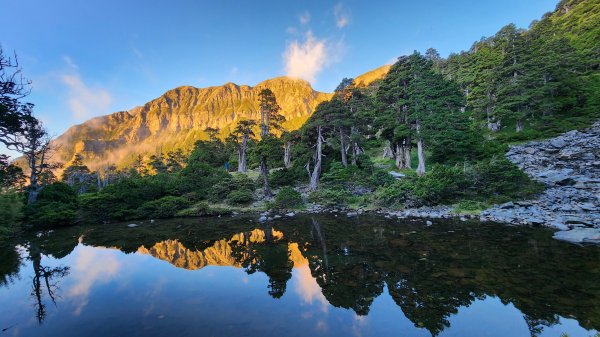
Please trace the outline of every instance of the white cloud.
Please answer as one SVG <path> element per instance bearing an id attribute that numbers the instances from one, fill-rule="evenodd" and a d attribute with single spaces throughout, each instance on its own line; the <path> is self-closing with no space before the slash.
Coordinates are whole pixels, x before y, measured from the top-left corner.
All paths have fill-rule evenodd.
<path id="1" fill-rule="evenodd" d="M 310 22 L 311 18 L 311 16 L 309 12 L 307 10 L 299 15 L 299 22 L 303 25 L 307 24 Z"/>
<path id="2" fill-rule="evenodd" d="M 112 102 L 112 95 L 105 89 L 95 87 L 91 87 L 83 81 L 81 77 L 77 71 L 79 67 L 66 55 L 64 59 L 70 69 L 68 74 L 60 75 L 60 80 L 68 88 L 67 97 L 68 106 L 76 120 L 84 120 L 96 116 L 109 113 L 109 108 Z"/>
<path id="3" fill-rule="evenodd" d="M 306 39 L 302 42 L 295 40 L 288 44 L 283 56 L 286 74 L 290 77 L 304 79 L 314 84 L 318 75 L 327 65 L 338 61 L 344 45 L 341 41 L 336 43 L 331 43 L 325 39 L 319 39 L 313 36 L 312 32 L 306 32 Z"/>
<path id="4" fill-rule="evenodd" d="M 337 27 L 342 28 L 346 26 L 350 23 L 350 16 L 349 12 L 345 9 L 342 3 L 338 3 L 334 8 L 334 15 Z"/>

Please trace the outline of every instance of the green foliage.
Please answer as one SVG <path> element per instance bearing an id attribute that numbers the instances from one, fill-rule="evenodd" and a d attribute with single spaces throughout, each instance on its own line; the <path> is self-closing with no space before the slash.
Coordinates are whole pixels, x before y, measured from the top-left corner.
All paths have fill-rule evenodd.
<path id="1" fill-rule="evenodd" d="M 275 199 L 272 205 L 274 209 L 295 209 L 301 207 L 303 204 L 302 196 L 299 192 L 290 187 L 282 187 L 275 197 Z"/>
<path id="2" fill-rule="evenodd" d="M 25 207 L 24 212 L 27 222 L 33 225 L 40 226 L 66 226 L 72 224 L 75 220 L 77 213 L 77 208 L 78 204 L 77 195 L 73 189 L 65 183 L 58 182 L 45 186 L 39 194 L 37 201 L 33 204 Z"/>
<path id="3" fill-rule="evenodd" d="M 197 203 L 188 208 L 179 211 L 174 215 L 180 217 L 188 217 L 207 216 L 211 216 L 226 215 L 231 213 L 231 211 L 226 209 L 220 208 L 209 207 L 208 203 L 204 201 Z"/>
<path id="4" fill-rule="evenodd" d="M 328 207 L 344 206 L 349 204 L 352 200 L 353 196 L 351 192 L 345 189 L 338 189 L 322 188 L 318 190 L 310 193 L 308 199 L 310 202 L 319 204 Z"/>
<path id="5" fill-rule="evenodd" d="M 239 189 L 237 190 L 231 191 L 227 196 L 226 202 L 230 205 L 244 205 L 248 204 L 254 200 L 253 194 L 251 190 L 245 189 Z"/>
<path id="6" fill-rule="evenodd" d="M 22 215 L 23 199 L 23 195 L 19 193 L 11 192 L 6 193 L 0 193 L 0 241 L 12 234 L 16 227 Z"/>
<path id="7" fill-rule="evenodd" d="M 149 201 L 144 203 L 137 211 L 140 218 L 167 218 L 175 216 L 177 212 L 183 209 L 187 208 L 191 205 L 190 201 L 183 197 L 170 196 L 166 196 L 157 200 Z"/>
<path id="8" fill-rule="evenodd" d="M 244 174 L 236 174 L 232 175 L 228 175 L 221 180 L 216 183 L 210 188 L 209 197 L 209 201 L 217 203 L 229 198 L 229 194 L 235 191 L 245 191 L 246 194 L 252 195 L 252 192 L 255 188 L 255 182 L 250 179 L 249 177 Z"/>
<path id="9" fill-rule="evenodd" d="M 431 171 L 420 177 L 411 174 L 407 178 L 399 180 L 390 185 L 384 187 L 376 191 L 376 201 L 383 206 L 406 206 L 413 207 L 426 205 L 447 204 L 464 199 L 492 203 L 496 203 L 526 198 L 540 192 L 542 188 L 540 184 L 530 180 L 528 176 L 507 160 L 494 158 L 480 162 L 473 166 L 450 166 L 434 165 Z"/>
<path id="10" fill-rule="evenodd" d="M 269 180 L 270 184 L 274 187 L 291 186 L 295 184 L 299 180 L 294 171 L 286 168 L 275 170 L 269 174 Z M 300 173 L 305 175 L 307 173 L 304 171 L 300 171 Z"/>

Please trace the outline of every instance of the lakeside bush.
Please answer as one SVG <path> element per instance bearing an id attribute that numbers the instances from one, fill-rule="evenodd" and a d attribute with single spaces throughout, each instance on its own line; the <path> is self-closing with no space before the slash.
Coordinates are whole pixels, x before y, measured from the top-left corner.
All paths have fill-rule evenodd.
<path id="1" fill-rule="evenodd" d="M 246 205 L 253 201 L 254 199 L 252 191 L 251 191 L 247 189 L 240 189 L 238 190 L 234 190 L 228 194 L 226 200 L 227 204 L 235 206 L 236 205 Z"/>
<path id="2" fill-rule="evenodd" d="M 75 222 L 78 205 L 77 193 L 67 184 L 61 182 L 57 182 L 45 186 L 39 194 L 36 202 L 30 205 L 24 207 L 25 218 L 27 223 L 37 226 L 48 226 L 52 227 L 59 226 L 67 226 Z"/>
<path id="3" fill-rule="evenodd" d="M 303 202 L 301 194 L 297 191 L 290 187 L 283 187 L 276 195 L 273 203 L 273 207 L 277 209 L 294 209 L 298 208 L 302 206 L 304 202 Z"/>
<path id="4" fill-rule="evenodd" d="M 149 201 L 143 204 L 137 211 L 138 217 L 141 218 L 166 218 L 173 217 L 178 211 L 182 210 L 191 206 L 191 202 L 183 197 L 170 196 L 166 196 L 157 200 Z"/>

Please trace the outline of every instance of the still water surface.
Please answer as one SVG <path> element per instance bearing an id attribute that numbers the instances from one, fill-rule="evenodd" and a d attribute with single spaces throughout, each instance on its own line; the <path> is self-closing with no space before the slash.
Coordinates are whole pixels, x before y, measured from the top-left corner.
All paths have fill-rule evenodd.
<path id="1" fill-rule="evenodd" d="M 136 228 L 128 228 L 126 224 L 78 227 L 39 233 L 0 250 L 0 330 L 0 336 L 436 336 L 558 336 L 567 332 L 570 337 L 593 336 L 600 327 L 600 247 L 582 247 L 552 240 L 551 231 L 489 224 L 440 222 L 428 227 L 422 223 L 371 218 L 300 217 L 263 224 L 240 217 L 227 219 L 182 219 L 142 223 Z"/>

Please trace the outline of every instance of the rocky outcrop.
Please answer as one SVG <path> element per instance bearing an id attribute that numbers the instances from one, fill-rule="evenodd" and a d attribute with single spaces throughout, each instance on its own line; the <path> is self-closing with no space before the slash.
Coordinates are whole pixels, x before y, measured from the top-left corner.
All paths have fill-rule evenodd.
<path id="1" fill-rule="evenodd" d="M 514 224 L 541 225 L 561 230 L 555 234 L 555 238 L 571 242 L 586 243 L 600 243 L 600 121 L 584 132 L 574 130 L 552 139 L 511 147 L 507 154 L 508 159 L 517 165 L 534 179 L 543 182 L 547 189 L 535 200 L 505 203 L 482 212 L 481 219 L 491 221 Z"/>
<path id="2" fill-rule="evenodd" d="M 95 118 L 72 127 L 55 140 L 60 149 L 57 160 L 68 163 L 76 152 L 82 154 L 88 166 L 93 169 L 108 162 L 119 165 L 125 165 L 139 154 L 152 154 L 178 148 L 190 148 L 197 139 L 207 139 L 203 131 L 208 127 L 220 129 L 222 138 L 228 135 L 240 119 L 258 120 L 260 115 L 258 103 L 258 95 L 262 89 L 268 88 L 273 91 L 281 108 L 281 113 L 286 119 L 284 127 L 289 130 L 298 129 L 312 114 L 319 103 L 331 98 L 332 94 L 324 93 L 313 90 L 309 83 L 303 80 L 284 77 L 279 77 L 261 82 L 254 87 L 229 83 L 219 86 L 200 88 L 184 86 L 173 89 L 140 107 Z"/>

